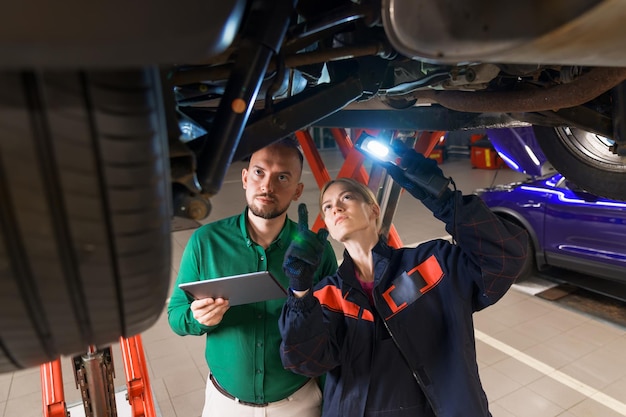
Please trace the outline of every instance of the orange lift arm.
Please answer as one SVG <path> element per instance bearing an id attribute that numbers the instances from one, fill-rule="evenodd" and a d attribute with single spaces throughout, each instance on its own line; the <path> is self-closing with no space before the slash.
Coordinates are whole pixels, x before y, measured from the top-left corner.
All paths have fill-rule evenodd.
<path id="1" fill-rule="evenodd" d="M 64 396 L 64 392 L 60 358 L 56 360 L 40 365 L 40 371 L 42 390 L 43 412 L 43 417 L 67 417 L 68 414 Z"/>
<path id="2" fill-rule="evenodd" d="M 429 156 L 435 147 L 445 136 L 447 132 L 443 131 L 419 131 L 416 136 L 416 142 L 414 148 L 417 152 L 422 154 L 427 157 Z"/>
<path id="3" fill-rule="evenodd" d="M 122 352 L 124 367 L 127 383 L 127 397 L 131 407 L 133 417 L 156 417 L 155 408 L 152 393 L 142 341 L 140 335 L 138 335 L 128 338 L 120 338 L 120 343 Z"/>
<path id="4" fill-rule="evenodd" d="M 362 165 L 364 161 L 364 155 L 354 147 L 352 142 L 344 129 L 330 129 L 345 160 L 337 176 L 353 178 L 367 185 L 370 178 Z M 297 131 L 296 136 L 300 143 L 308 163 L 311 168 L 317 183 L 320 188 L 331 179 L 309 131 Z M 396 247 L 402 247 L 402 242 L 394 226 L 392 224 L 389 235 L 389 245 Z M 318 214 L 311 230 L 315 231 L 324 226 L 324 223 L 319 214 Z"/>

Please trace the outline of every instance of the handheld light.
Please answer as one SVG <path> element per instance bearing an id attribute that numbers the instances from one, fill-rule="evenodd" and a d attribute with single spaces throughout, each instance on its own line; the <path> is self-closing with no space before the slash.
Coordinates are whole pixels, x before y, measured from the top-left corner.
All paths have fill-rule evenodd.
<path id="1" fill-rule="evenodd" d="M 363 153 L 378 160 L 378 161 L 391 163 L 398 165 L 401 158 L 399 154 L 394 151 L 389 143 L 384 143 L 380 140 L 372 136 L 363 133 L 354 146 Z"/>
<path id="2" fill-rule="evenodd" d="M 393 143 L 385 143 L 367 134 L 362 134 L 355 144 L 355 147 L 364 154 L 374 158 L 382 163 L 383 167 L 387 164 L 392 164 L 404 169 L 404 176 L 411 181 L 423 188 L 436 197 L 440 197 L 449 186 L 450 179 L 439 175 L 435 175 L 431 173 L 407 173 L 405 168 L 401 166 L 401 158 L 408 149 L 404 143 L 398 140 L 393 141 Z"/>

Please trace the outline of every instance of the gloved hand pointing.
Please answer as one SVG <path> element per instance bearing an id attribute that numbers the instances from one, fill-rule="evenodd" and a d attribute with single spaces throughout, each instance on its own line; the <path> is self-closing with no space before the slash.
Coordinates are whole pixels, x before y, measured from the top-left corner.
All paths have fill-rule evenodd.
<path id="1" fill-rule="evenodd" d="M 310 289 L 312 286 L 314 274 L 320 263 L 324 252 L 324 246 L 329 232 L 325 229 L 320 229 L 317 234 L 308 229 L 308 211 L 305 204 L 298 205 L 298 232 L 286 252 L 283 264 L 283 270 L 290 280 L 289 285 L 292 290 L 303 291 Z"/>

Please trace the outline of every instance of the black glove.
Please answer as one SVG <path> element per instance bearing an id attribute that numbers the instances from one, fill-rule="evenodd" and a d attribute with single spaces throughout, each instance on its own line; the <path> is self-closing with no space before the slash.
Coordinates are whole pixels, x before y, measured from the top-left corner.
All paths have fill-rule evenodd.
<path id="1" fill-rule="evenodd" d="M 432 197 L 438 198 L 446 194 L 450 180 L 444 176 L 442 171 L 434 160 L 426 157 L 412 149 L 406 149 L 403 153 L 400 163 L 400 167 L 390 163 L 385 167 L 393 179 L 413 196 L 422 201 L 427 198 Z"/>
<path id="2" fill-rule="evenodd" d="M 305 204 L 300 204 L 298 208 L 298 232 L 286 252 L 283 264 L 283 269 L 285 273 L 289 278 L 289 285 L 292 290 L 303 291 L 311 288 L 314 274 L 320 264 L 324 250 L 325 243 L 328 235 L 328 230 L 321 228 L 317 234 L 308 229 L 308 212 Z"/>

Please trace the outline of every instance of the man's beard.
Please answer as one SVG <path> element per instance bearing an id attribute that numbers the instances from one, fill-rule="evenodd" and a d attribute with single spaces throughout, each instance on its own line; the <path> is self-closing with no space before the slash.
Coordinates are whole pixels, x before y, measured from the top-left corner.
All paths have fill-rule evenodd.
<path id="1" fill-rule="evenodd" d="M 247 205 L 252 214 L 258 217 L 265 219 L 272 219 L 276 218 L 280 216 L 288 210 L 289 204 L 283 207 L 278 207 L 262 209 L 254 204 L 254 200 Z M 266 195 L 260 195 L 260 197 L 269 197 Z"/>

